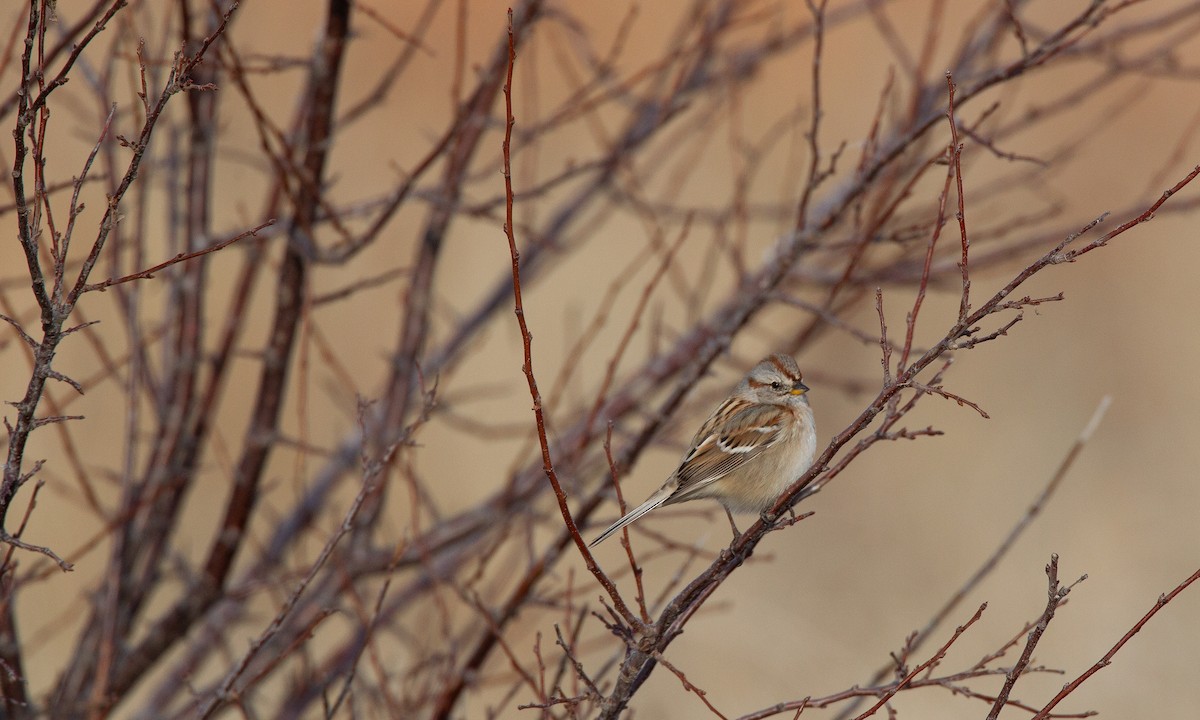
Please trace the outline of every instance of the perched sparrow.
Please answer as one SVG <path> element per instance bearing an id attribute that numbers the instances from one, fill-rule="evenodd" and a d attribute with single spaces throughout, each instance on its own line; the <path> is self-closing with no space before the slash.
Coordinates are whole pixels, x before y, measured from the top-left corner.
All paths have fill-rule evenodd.
<path id="1" fill-rule="evenodd" d="M 813 413 L 805 395 L 809 391 L 793 358 L 776 353 L 756 365 L 705 422 L 693 439 L 679 466 L 662 487 L 643 503 L 619 519 L 589 545 L 595 546 L 612 534 L 660 506 L 701 498 L 717 499 L 728 511 L 763 512 L 771 508 L 780 495 L 811 465 L 817 447 Z"/>

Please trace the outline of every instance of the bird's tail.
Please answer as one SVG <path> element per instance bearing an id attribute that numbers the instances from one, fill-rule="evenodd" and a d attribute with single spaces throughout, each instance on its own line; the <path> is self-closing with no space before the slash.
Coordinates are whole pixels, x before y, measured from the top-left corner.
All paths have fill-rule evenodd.
<path id="1" fill-rule="evenodd" d="M 674 488 L 668 487 L 660 490 L 640 505 L 630 511 L 614 523 L 588 545 L 593 548 L 611 535 L 632 523 L 651 511 L 661 506 L 673 494 Z"/>

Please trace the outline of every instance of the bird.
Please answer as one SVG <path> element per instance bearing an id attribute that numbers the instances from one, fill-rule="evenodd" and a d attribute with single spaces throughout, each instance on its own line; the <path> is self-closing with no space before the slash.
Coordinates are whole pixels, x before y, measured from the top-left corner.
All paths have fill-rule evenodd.
<path id="1" fill-rule="evenodd" d="M 764 512 L 772 507 L 782 493 L 810 467 L 816 452 L 816 433 L 813 413 L 807 398 L 809 390 L 795 361 L 790 355 L 776 353 L 762 360 L 741 380 L 728 397 L 714 410 L 695 435 L 676 469 L 662 486 L 644 502 L 621 517 L 589 544 L 594 547 L 613 534 L 661 506 L 710 497 L 720 502 L 728 512 Z"/>

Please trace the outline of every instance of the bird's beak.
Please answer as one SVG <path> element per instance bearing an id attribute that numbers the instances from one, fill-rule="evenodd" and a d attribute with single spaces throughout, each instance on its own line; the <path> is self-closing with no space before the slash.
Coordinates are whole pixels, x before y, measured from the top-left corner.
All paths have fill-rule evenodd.
<path id="1" fill-rule="evenodd" d="M 790 392 L 791 395 L 802 395 L 808 392 L 809 388 L 801 382 L 794 385 Z"/>

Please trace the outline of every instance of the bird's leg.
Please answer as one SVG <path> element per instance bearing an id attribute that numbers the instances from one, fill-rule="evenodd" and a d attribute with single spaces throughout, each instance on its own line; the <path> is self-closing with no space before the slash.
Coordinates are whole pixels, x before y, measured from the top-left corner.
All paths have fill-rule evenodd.
<path id="1" fill-rule="evenodd" d="M 738 529 L 735 523 L 732 515 L 728 508 L 724 508 L 732 530 L 733 534 L 733 539 L 731 543 L 735 542 L 740 537 L 741 533 Z"/>

